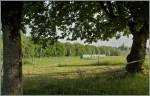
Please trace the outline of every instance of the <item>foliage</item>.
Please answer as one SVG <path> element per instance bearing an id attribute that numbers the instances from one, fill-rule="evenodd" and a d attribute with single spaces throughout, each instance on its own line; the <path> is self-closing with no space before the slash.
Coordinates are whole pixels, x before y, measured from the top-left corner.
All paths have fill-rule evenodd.
<path id="1" fill-rule="evenodd" d="M 131 29 L 129 28 L 134 27 L 134 33 L 133 31 L 132 34 L 137 32 L 141 29 L 145 22 L 147 22 L 149 17 L 148 10 L 148 1 L 142 1 L 138 2 L 136 1 L 132 2 L 126 1 L 121 2 L 119 1 L 85 1 L 87 2 L 80 1 L 82 2 L 74 1 L 68 1 L 64 2 L 64 1 L 59 2 L 53 1 L 49 1 L 47 2 L 26 2 L 25 5 L 25 18 L 24 20 L 27 25 L 28 23 L 31 29 L 32 27 L 32 36 L 36 42 L 38 38 L 45 41 L 49 40 L 54 41 L 59 38 L 63 38 L 67 36 L 69 38 L 67 39 L 75 40 L 78 38 L 85 39 L 87 43 L 88 42 L 97 41 L 98 39 L 107 40 L 110 38 L 114 37 L 119 38 L 121 34 L 126 35 L 130 34 Z M 63 31 L 64 32 L 60 35 L 62 36 L 57 36 L 56 29 Z"/>
<path id="2" fill-rule="evenodd" d="M 43 46 L 48 39 L 50 43 L 51 43 L 55 42 L 57 38 L 56 36 L 56 32 L 55 25 L 54 21 L 49 13 L 50 13 L 48 7 L 49 7 L 46 3 L 42 1 L 37 2 L 31 1 L 33 2 L 24 2 L 24 25 L 29 25 L 29 28 L 31 28 L 31 36 L 33 37 L 32 40 L 34 40 L 34 43 L 41 43 L 42 40 Z"/>
<path id="3" fill-rule="evenodd" d="M 129 51 L 129 49 L 113 48 L 114 47 L 103 46 L 95 47 L 97 46 L 88 45 L 84 45 L 77 43 L 72 43 L 74 44 L 68 43 L 55 42 L 54 44 L 49 44 L 49 43 L 48 41 L 46 47 L 43 47 L 42 44 L 34 44 L 34 43 L 31 39 L 30 37 L 27 37 L 22 34 L 22 45 L 23 57 L 27 58 L 27 57 L 31 58 L 29 57 L 41 57 L 58 56 L 80 56 L 84 54 L 104 54 L 108 56 L 115 56 L 122 55 L 122 52 L 125 51 L 125 52 Z"/>
<path id="4" fill-rule="evenodd" d="M 130 49 L 123 44 L 117 48 L 121 49 L 119 50 L 127 50 Z"/>

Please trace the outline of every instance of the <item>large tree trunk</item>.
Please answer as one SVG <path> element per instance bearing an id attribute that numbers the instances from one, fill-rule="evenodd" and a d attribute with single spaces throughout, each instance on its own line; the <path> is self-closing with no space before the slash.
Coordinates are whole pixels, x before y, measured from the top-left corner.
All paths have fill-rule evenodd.
<path id="1" fill-rule="evenodd" d="M 143 63 L 144 63 L 146 52 L 146 45 L 148 37 L 149 29 L 149 24 L 145 22 L 144 25 L 139 32 L 131 32 L 133 36 L 133 42 L 130 54 L 127 56 L 127 59 L 128 63 L 126 67 L 127 72 L 132 73 L 142 72 L 143 69 L 142 68 Z M 129 26 L 131 27 L 130 30 L 130 31 L 134 31 L 135 30 L 131 30 L 131 28 L 135 28 L 133 26 Z"/>
<path id="2" fill-rule="evenodd" d="M 18 2 L 3 1 L 2 4 L 2 22 L 3 40 L 3 75 L 2 80 L 3 78 L 2 85 L 2 94 L 7 95 L 11 95 L 22 94 L 22 65 L 21 42 L 21 36 L 19 31 L 21 23 L 22 17 L 22 12 L 23 4 L 24 3 L 16 1 Z"/>

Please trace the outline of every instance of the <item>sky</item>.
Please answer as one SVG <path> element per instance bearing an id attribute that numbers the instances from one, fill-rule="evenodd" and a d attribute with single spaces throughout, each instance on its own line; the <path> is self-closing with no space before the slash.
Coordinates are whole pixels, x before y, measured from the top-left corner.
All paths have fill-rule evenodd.
<path id="1" fill-rule="evenodd" d="M 115 38 L 115 37 L 111 39 L 110 39 L 107 41 L 98 40 L 96 43 L 89 44 L 89 45 L 100 46 L 107 46 L 118 47 L 122 45 L 123 44 L 128 47 L 131 47 L 132 45 L 133 39 L 132 41 L 133 36 L 131 35 L 128 36 L 130 37 L 124 36 L 122 36 L 118 39 Z M 85 45 L 84 41 L 82 41 L 79 39 L 75 41 L 70 41 L 62 39 L 57 40 L 64 43 L 66 42 L 75 43 L 79 43 Z M 149 47 L 149 43 L 150 43 L 148 39 L 147 41 L 147 49 Z"/>
<path id="2" fill-rule="evenodd" d="M 105 41 L 99 40 L 95 43 L 90 44 L 90 45 L 99 46 L 107 46 L 118 47 L 122 45 L 123 44 L 128 47 L 131 47 L 132 43 L 132 35 L 128 36 L 130 37 L 125 36 L 121 36 L 119 39 L 115 39 L 115 37 L 111 39 L 108 40 L 110 41 Z M 70 41 L 62 39 L 59 39 L 60 42 L 65 42 L 76 43 L 80 43 L 85 45 L 84 41 L 82 41 L 79 39 L 75 41 Z"/>

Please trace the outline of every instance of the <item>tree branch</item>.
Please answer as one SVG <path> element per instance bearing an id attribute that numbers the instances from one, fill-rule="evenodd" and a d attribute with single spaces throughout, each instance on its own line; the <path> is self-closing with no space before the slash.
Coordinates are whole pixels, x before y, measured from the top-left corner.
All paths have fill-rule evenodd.
<path id="1" fill-rule="evenodd" d="M 104 6 L 104 4 L 105 2 L 100 1 L 99 3 L 101 7 L 107 15 L 111 18 L 117 17 L 114 15 L 114 14 L 111 2 L 110 1 L 106 2 L 106 6 Z"/>
<path id="2" fill-rule="evenodd" d="M 113 7 L 112 6 L 111 1 L 106 2 L 108 3 L 108 5 L 109 15 L 112 17 L 116 17 L 113 11 Z"/>

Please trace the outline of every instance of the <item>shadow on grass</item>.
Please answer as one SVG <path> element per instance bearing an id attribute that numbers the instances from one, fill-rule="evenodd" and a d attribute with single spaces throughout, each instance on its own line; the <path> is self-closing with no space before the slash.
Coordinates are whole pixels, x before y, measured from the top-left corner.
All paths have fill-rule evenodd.
<path id="1" fill-rule="evenodd" d="M 22 61 L 23 65 L 33 65 L 33 63 L 27 60 L 24 60 Z"/>
<path id="2" fill-rule="evenodd" d="M 69 67 L 82 66 L 103 66 L 114 65 L 112 66 L 119 65 L 124 65 L 126 64 L 122 62 L 116 63 L 117 62 L 113 63 L 114 62 L 111 63 L 106 61 L 104 62 L 97 63 L 87 64 L 79 64 L 81 65 L 77 64 L 78 65 L 72 64 L 73 65 L 69 64 L 58 64 L 57 67 Z"/>
<path id="3" fill-rule="evenodd" d="M 24 79 L 24 89 L 23 91 L 25 95 L 38 95 L 36 94 L 43 95 L 66 95 L 108 95 L 123 95 L 121 94 L 128 95 L 138 95 L 136 94 L 143 95 L 148 95 L 149 90 L 148 81 L 148 76 L 144 76 L 138 75 L 134 76 L 130 76 L 127 74 L 126 74 L 125 70 L 121 69 L 116 69 L 118 70 L 109 71 L 98 74 L 95 76 L 90 76 L 75 78 L 71 79 L 67 78 L 63 79 L 52 78 L 48 75 L 47 74 L 41 75 L 40 74 L 35 76 L 24 76 L 23 81 Z"/>

